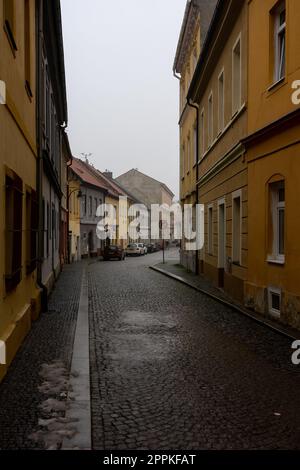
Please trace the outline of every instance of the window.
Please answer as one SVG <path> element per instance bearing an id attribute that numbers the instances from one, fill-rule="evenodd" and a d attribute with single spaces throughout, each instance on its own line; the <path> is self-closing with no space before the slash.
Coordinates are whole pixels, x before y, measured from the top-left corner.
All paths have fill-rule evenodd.
<path id="1" fill-rule="evenodd" d="M 190 136 L 188 136 L 187 143 L 187 174 L 189 174 L 190 170 L 190 165 L 191 147 Z"/>
<path id="2" fill-rule="evenodd" d="M 42 199 L 42 231 L 41 248 L 41 252 L 44 259 L 45 257 L 45 225 L 46 221 L 45 210 L 45 201 L 46 200 Z"/>
<path id="3" fill-rule="evenodd" d="M 184 79 L 182 79 L 181 86 L 181 111 L 183 110 L 185 102 L 185 83 Z"/>
<path id="4" fill-rule="evenodd" d="M 185 144 L 183 144 L 182 149 L 182 173 L 181 177 L 184 178 L 185 176 Z"/>
<path id="5" fill-rule="evenodd" d="M 218 130 L 220 134 L 223 131 L 224 127 L 224 76 L 224 71 L 222 71 L 218 79 Z"/>
<path id="6" fill-rule="evenodd" d="M 46 238 L 46 246 L 47 250 L 46 253 L 47 259 L 49 256 L 49 241 L 51 238 L 51 225 L 50 210 L 50 206 L 48 202 L 47 204 L 47 221 Z"/>
<path id="7" fill-rule="evenodd" d="M 269 287 L 268 290 L 268 297 L 269 313 L 274 316 L 279 317 L 280 317 L 281 305 L 281 289 L 278 289 L 273 287 Z"/>
<path id="8" fill-rule="evenodd" d="M 198 158 L 198 135 L 197 122 L 195 122 L 193 130 L 193 160 L 194 164 L 197 164 Z"/>
<path id="9" fill-rule="evenodd" d="M 212 144 L 213 140 L 213 94 L 211 93 L 208 100 L 208 142 L 209 148 Z"/>
<path id="10" fill-rule="evenodd" d="M 86 216 L 87 214 L 87 196 L 85 195 L 83 195 L 82 200 L 82 205 L 83 215 Z"/>
<path id="11" fill-rule="evenodd" d="M 200 120 L 200 152 L 202 158 L 204 156 L 205 148 L 205 125 L 204 110 L 201 111 Z"/>
<path id="12" fill-rule="evenodd" d="M 12 171 L 8 170 L 6 177 L 5 196 L 5 207 L 6 209 L 5 218 L 5 284 L 6 292 L 8 292 L 15 288 L 21 281 L 22 261 L 22 218 L 23 212 L 22 208 L 23 198 L 23 187 L 22 180 Z"/>
<path id="13" fill-rule="evenodd" d="M 26 273 L 29 274 L 33 272 L 36 268 L 37 262 L 37 245 L 38 223 L 38 207 L 36 193 L 34 190 L 27 190 L 26 193 Z"/>
<path id="14" fill-rule="evenodd" d="M 96 197 L 95 199 L 95 208 L 94 217 L 96 217 L 97 208 L 98 206 L 98 201 Z"/>
<path id="15" fill-rule="evenodd" d="M 242 229 L 241 231 L 242 223 L 241 197 L 241 193 L 242 192 L 238 191 L 232 195 L 232 260 L 234 264 L 241 265 L 241 237 Z"/>
<path id="16" fill-rule="evenodd" d="M 55 207 L 53 203 L 52 205 L 52 238 L 54 241 L 54 245 L 56 248 L 56 218 Z"/>
<path id="17" fill-rule="evenodd" d="M 285 74 L 286 52 L 286 17 L 285 0 L 279 4 L 275 11 L 274 25 L 275 39 L 275 62 L 274 60 L 275 69 L 274 78 L 275 82 L 280 80 L 284 78 Z"/>
<path id="18" fill-rule="evenodd" d="M 89 214 L 91 217 L 93 212 L 92 203 L 92 198 L 90 195 L 89 200 Z"/>
<path id="19" fill-rule="evenodd" d="M 193 54 L 193 72 L 195 72 L 197 64 L 198 58 L 197 49 L 195 46 Z"/>
<path id="20" fill-rule="evenodd" d="M 212 255 L 213 253 L 213 207 L 211 204 L 208 208 L 208 254 Z"/>
<path id="21" fill-rule="evenodd" d="M 270 212 L 271 216 L 271 222 L 269 225 L 271 228 L 271 236 L 270 238 L 272 243 L 271 247 L 272 253 L 268 256 L 269 260 L 279 261 L 284 262 L 285 256 L 285 184 L 283 180 L 278 182 L 270 184 L 270 202 L 271 208 Z"/>
<path id="22" fill-rule="evenodd" d="M 17 46 L 14 38 L 15 30 L 15 13 L 14 0 L 4 0 L 3 5 L 4 25 L 4 29 L 6 33 L 11 47 L 13 51 L 13 52 L 17 51 Z"/>
<path id="23" fill-rule="evenodd" d="M 237 113 L 241 107 L 241 38 L 239 38 L 236 43 L 233 49 L 232 56 L 232 77 L 233 75 L 232 84 L 232 91 L 233 95 L 232 104 L 232 111 L 233 115 Z"/>
<path id="24" fill-rule="evenodd" d="M 31 44 L 30 39 L 31 35 L 30 12 L 30 0 L 25 0 L 24 7 L 24 47 L 25 69 L 25 84 L 26 90 L 29 96 L 32 97 L 31 85 Z"/>

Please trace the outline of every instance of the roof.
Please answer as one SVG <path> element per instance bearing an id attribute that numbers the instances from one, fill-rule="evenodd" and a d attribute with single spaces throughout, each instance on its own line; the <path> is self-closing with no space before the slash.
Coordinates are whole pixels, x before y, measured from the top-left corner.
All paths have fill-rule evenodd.
<path id="1" fill-rule="evenodd" d="M 129 173 L 138 173 L 145 177 L 154 181 L 160 185 L 164 190 L 168 192 L 170 196 L 174 197 L 175 195 L 168 187 L 165 183 L 163 183 L 160 181 L 136 169 L 132 169 L 128 171 L 119 176 L 117 179 L 118 181 L 118 178 L 123 176 Z"/>
<path id="2" fill-rule="evenodd" d="M 109 187 L 104 180 L 99 177 L 95 176 L 90 170 L 87 165 L 86 163 L 81 160 L 76 158 L 73 158 L 72 163 L 70 168 L 72 169 L 75 174 L 79 177 L 82 182 L 96 187 L 106 191 L 110 190 L 109 189 Z"/>

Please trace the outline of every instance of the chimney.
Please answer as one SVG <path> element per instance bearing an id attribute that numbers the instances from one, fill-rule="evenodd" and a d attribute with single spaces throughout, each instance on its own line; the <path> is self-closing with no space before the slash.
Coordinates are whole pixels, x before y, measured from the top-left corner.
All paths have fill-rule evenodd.
<path id="1" fill-rule="evenodd" d="M 110 171 L 106 169 L 104 173 L 103 171 L 104 176 L 110 179 L 113 179 L 113 173 Z"/>

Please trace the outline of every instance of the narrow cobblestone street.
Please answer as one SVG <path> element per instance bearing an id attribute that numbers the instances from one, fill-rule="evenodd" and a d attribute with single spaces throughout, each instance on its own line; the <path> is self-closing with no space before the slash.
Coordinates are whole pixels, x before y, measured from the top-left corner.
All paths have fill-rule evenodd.
<path id="1" fill-rule="evenodd" d="M 30 436 L 39 426 L 41 395 L 38 387 L 43 383 L 39 371 L 43 365 L 60 359 L 69 369 L 71 360 L 82 273 L 86 268 L 89 294 L 91 399 L 92 423 L 92 442 L 95 449 L 300 449 L 300 381 L 299 368 L 291 364 L 291 345 L 289 339 L 191 289 L 148 268 L 161 260 L 161 252 L 139 258 L 128 258 L 123 262 L 116 261 L 79 263 L 65 269 L 51 298 L 49 313 L 42 315 L 31 330 L 0 388 L 0 449 L 43 448 L 42 444 L 31 441 Z"/>
<path id="2" fill-rule="evenodd" d="M 95 449 L 207 449 L 300 448 L 300 420 L 299 371 L 291 363 L 290 341 L 245 317 L 186 287 L 151 271 L 147 266 L 162 255 L 150 255 L 140 259 L 127 259 L 125 263 L 113 262 L 92 264 L 89 268 L 89 287 L 90 309 L 93 443 Z"/>

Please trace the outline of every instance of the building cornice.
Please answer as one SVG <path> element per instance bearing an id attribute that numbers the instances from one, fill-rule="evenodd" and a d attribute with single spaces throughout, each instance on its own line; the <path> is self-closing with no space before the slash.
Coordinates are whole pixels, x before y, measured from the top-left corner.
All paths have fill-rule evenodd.
<path id="1" fill-rule="evenodd" d="M 204 175 L 200 176 L 199 181 L 198 179 L 197 185 L 201 186 L 206 183 L 228 166 L 243 155 L 245 152 L 245 146 L 240 142 L 236 145 L 226 154 L 211 167 Z"/>

